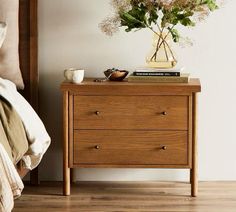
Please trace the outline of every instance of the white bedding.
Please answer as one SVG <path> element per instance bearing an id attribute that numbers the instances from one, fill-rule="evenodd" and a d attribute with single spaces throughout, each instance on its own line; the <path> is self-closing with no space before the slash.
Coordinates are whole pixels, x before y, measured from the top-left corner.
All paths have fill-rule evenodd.
<path id="1" fill-rule="evenodd" d="M 17 91 L 15 84 L 8 80 L 2 79 L 0 76 L 0 95 L 6 99 L 14 108 L 19 115 L 23 123 L 29 143 L 29 149 L 25 156 L 21 159 L 25 162 L 24 163 L 25 168 L 32 170 L 39 164 L 44 154 L 48 148 L 51 142 L 51 140 L 42 122 L 36 113 L 27 101 Z"/>
<path id="2" fill-rule="evenodd" d="M 14 199 L 18 198 L 21 194 L 22 191 L 24 187 L 23 183 L 14 166 L 6 151 L 0 142 L 0 211 L 3 212 L 9 212 L 13 209 L 14 203 Z"/>

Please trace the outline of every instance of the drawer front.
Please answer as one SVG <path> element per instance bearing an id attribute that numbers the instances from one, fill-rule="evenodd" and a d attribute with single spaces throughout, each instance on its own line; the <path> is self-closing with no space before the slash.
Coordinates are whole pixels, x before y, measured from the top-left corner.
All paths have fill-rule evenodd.
<path id="1" fill-rule="evenodd" d="M 157 129 L 184 130 L 188 129 L 188 96 L 113 96 L 74 96 L 74 129 L 144 129 L 153 130 Z"/>
<path id="2" fill-rule="evenodd" d="M 118 165 L 188 165 L 188 152 L 187 131 L 133 131 L 125 130 L 127 131 L 114 130 L 74 130 L 73 157 L 73 165 L 92 164 L 100 164 L 107 165 L 111 164 Z"/>

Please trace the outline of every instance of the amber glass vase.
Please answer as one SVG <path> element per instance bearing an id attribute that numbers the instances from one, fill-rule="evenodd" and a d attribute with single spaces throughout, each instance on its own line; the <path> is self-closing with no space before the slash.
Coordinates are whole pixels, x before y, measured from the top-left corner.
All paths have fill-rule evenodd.
<path id="1" fill-rule="evenodd" d="M 172 68 L 177 64 L 177 60 L 175 54 L 171 48 L 171 41 L 170 35 L 162 33 L 160 34 L 154 34 L 153 38 L 152 49 L 146 58 L 146 61 L 148 65 L 148 67 L 162 69 L 167 69 Z"/>

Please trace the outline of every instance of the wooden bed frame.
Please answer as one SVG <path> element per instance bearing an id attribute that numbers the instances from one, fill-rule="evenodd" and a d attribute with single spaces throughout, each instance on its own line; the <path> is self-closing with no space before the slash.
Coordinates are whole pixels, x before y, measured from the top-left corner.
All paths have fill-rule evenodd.
<path id="1" fill-rule="evenodd" d="M 20 66 L 25 86 L 24 90 L 19 92 L 25 97 L 35 110 L 37 113 L 38 111 L 38 53 L 38 35 L 37 12 L 37 0 L 19 0 L 19 48 Z M 30 180 L 32 184 L 38 184 L 38 170 L 37 168 L 30 173 Z M 30 171 L 23 168 L 21 164 L 18 164 L 18 172 L 22 178 Z"/>

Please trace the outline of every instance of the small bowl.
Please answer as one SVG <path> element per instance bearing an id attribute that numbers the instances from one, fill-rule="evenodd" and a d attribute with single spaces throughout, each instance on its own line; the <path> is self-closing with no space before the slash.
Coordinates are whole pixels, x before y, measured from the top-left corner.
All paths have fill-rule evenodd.
<path id="1" fill-rule="evenodd" d="M 105 71 L 104 72 L 105 75 L 109 80 L 114 81 L 121 81 L 125 79 L 125 78 L 129 73 L 128 71 L 124 70 L 115 70 L 109 69 Z"/>

